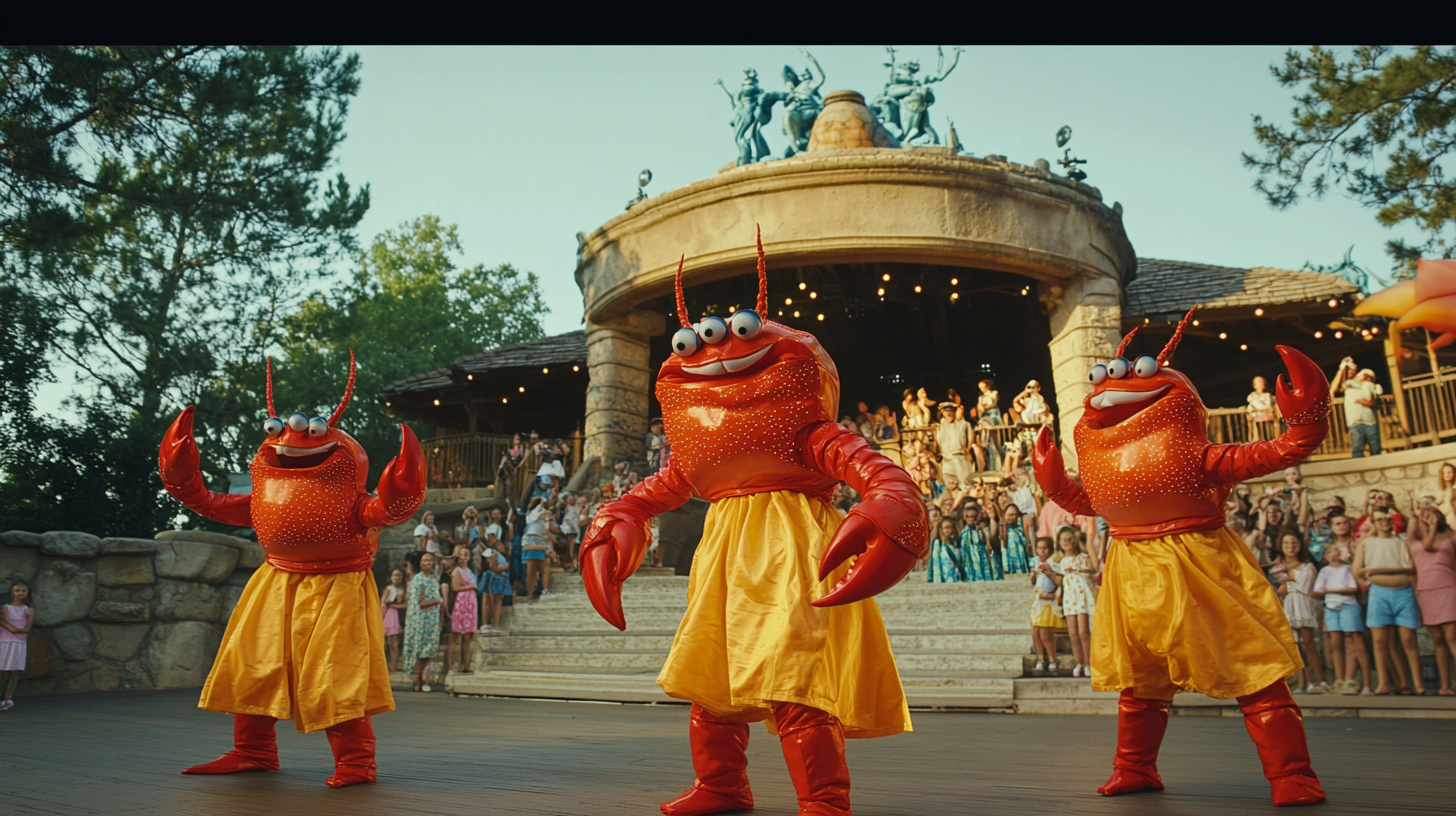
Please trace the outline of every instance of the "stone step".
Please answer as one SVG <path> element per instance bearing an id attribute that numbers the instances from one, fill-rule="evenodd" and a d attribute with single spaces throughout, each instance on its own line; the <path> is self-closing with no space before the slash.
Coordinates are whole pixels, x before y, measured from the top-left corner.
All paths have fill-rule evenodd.
<path id="1" fill-rule="evenodd" d="M 667 657 L 666 651 L 621 651 L 584 654 L 572 651 L 482 651 L 475 654 L 472 667 L 487 669 L 506 668 L 524 671 L 553 671 L 562 669 L 584 671 L 602 670 L 653 672 L 660 670 Z M 897 653 L 895 657 L 897 666 L 902 675 L 949 675 L 965 677 L 1001 678 L 1018 676 L 1023 670 L 1022 656 L 1018 654 Z"/>
<path id="2" fill-rule="evenodd" d="M 572 652 L 583 655 L 622 652 L 668 652 L 673 639 L 672 634 L 644 634 L 633 631 L 618 633 L 614 628 L 612 633 L 569 634 L 553 633 L 534 634 L 516 633 L 507 636 L 478 638 L 474 642 L 475 650 L 481 652 Z M 933 654 L 938 653 L 959 654 L 963 653 L 1025 655 L 1031 650 L 1031 640 L 1028 632 L 992 631 L 988 632 L 934 633 L 890 633 L 891 648 L 897 653 Z"/>

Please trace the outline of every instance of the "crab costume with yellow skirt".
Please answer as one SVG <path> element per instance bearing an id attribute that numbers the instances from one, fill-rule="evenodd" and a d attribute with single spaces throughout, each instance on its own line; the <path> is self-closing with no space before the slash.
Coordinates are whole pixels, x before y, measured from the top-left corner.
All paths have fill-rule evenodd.
<path id="1" fill-rule="evenodd" d="M 753 808 L 744 756 L 751 722 L 766 721 L 779 738 L 803 815 L 848 816 L 850 786 L 843 739 L 888 736 L 911 729 L 909 714 L 884 625 L 871 596 L 897 584 L 926 552 L 929 528 L 917 487 L 905 471 L 871 449 L 865 440 L 835 423 L 840 388 L 836 368 L 813 336 L 767 320 L 767 277 L 760 240 L 758 308 L 690 323 L 682 295 L 680 262 L 677 281 L 677 310 L 682 327 L 672 337 L 672 355 L 661 367 L 656 388 L 673 454 L 668 467 L 601 509 L 588 530 L 581 551 L 583 580 L 593 605 L 606 620 L 624 630 L 620 585 L 641 563 L 651 518 L 699 496 L 712 502 L 691 569 L 687 609 L 657 682 L 669 696 L 691 701 L 690 738 L 696 781 L 681 797 L 660 807 L 668 816 L 693 816 Z M 841 480 L 864 499 L 842 519 L 829 502 Z"/>
<path id="2" fill-rule="evenodd" d="M 1113 361 L 1093 368 L 1090 378 L 1095 387 L 1073 432 L 1082 484 L 1068 478 L 1049 429 L 1042 429 L 1032 457 L 1038 481 L 1049 498 L 1071 513 L 1104 516 L 1111 533 L 1092 636 L 1092 688 L 1120 692 L 1117 748 L 1112 776 L 1098 791 L 1108 795 L 1163 788 L 1155 763 L 1168 720 L 1168 703 L 1179 689 L 1239 701 L 1277 805 L 1313 804 L 1326 798 L 1311 764 L 1300 711 L 1284 680 L 1304 665 L 1278 598 L 1245 544 L 1225 526 L 1225 502 L 1233 485 L 1297 464 L 1319 447 L 1328 432 L 1329 382 L 1313 361 L 1293 348 L 1276 346 L 1290 374 L 1278 380 L 1277 399 L 1287 430 L 1275 440 L 1245 444 L 1211 444 L 1206 435 L 1206 409 L 1188 377 L 1166 366 L 1192 315 L 1191 309 L 1158 357 L 1142 356 L 1131 362 L 1122 357 L 1136 330 L 1126 335 Z"/>
<path id="3" fill-rule="evenodd" d="M 349 402 L 354 383 L 353 351 L 345 398 L 329 419 L 295 413 L 285 421 L 273 409 L 271 361 L 268 367 L 266 438 L 251 464 L 252 494 L 219 494 L 207 490 L 198 469 L 198 449 L 192 434 L 193 408 L 185 409 L 165 435 L 159 454 L 163 486 L 184 505 L 208 519 L 239 527 L 253 527 L 267 555 L 238 598 L 198 705 L 203 709 L 234 714 L 234 749 L 217 760 L 184 770 L 183 774 L 224 774 L 279 769 L 274 725 L 278 719 L 292 719 L 298 732 L 325 731 L 335 757 L 335 771 L 326 784 L 336 787 L 376 781 L 375 741 L 369 717 L 394 709 L 383 648 L 384 639 L 379 597 L 371 569 L 378 546 L 378 528 L 408 521 L 422 504 L 425 484 L 424 454 L 414 434 L 403 425 L 400 454 L 384 468 L 375 495 L 364 490 L 369 458 L 356 440 L 334 426 Z"/>

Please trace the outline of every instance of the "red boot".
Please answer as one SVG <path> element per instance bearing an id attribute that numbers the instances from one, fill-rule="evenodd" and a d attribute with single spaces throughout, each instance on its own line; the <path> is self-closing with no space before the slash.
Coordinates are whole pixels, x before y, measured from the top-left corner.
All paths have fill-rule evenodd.
<path id="1" fill-rule="evenodd" d="M 696 778 L 692 787 L 675 800 L 662 804 L 659 809 L 667 816 L 699 816 L 752 809 L 754 804 L 746 772 L 747 759 L 745 753 L 749 736 L 749 726 L 713 715 L 697 704 L 692 705 L 690 719 L 690 741 Z"/>
<path id="2" fill-rule="evenodd" d="M 365 716 L 328 727 L 325 731 L 335 758 L 335 773 L 326 780 L 326 784 L 335 788 L 364 783 L 376 782 L 375 739 L 369 717 Z"/>
<path id="3" fill-rule="evenodd" d="M 1270 781 L 1273 803 L 1277 806 L 1316 804 L 1327 798 L 1311 765 L 1301 712 L 1283 681 L 1278 681 L 1260 691 L 1238 698 L 1248 732 L 1256 745 L 1266 777 Z"/>
<path id="4" fill-rule="evenodd" d="M 255 715 L 235 715 L 234 732 L 234 749 L 214 761 L 185 769 L 180 773 L 188 775 L 203 775 L 241 773 L 261 771 L 275 771 L 279 769 L 276 741 L 275 718 Z"/>
<path id="5" fill-rule="evenodd" d="M 850 779 L 845 756 L 843 729 L 839 720 L 826 712 L 802 704 L 774 703 L 773 710 L 786 762 L 799 802 L 799 816 L 851 816 L 849 796 Z"/>
<path id="6" fill-rule="evenodd" d="M 1108 796 L 1147 790 L 1162 790 L 1164 786 L 1156 767 L 1157 754 L 1165 733 L 1168 720 L 1167 702 L 1162 700 L 1138 698 L 1133 695 L 1132 689 L 1125 689 L 1121 694 L 1118 705 L 1118 743 L 1114 761 L 1114 771 L 1106 783 L 1098 788 L 1098 792 Z"/>

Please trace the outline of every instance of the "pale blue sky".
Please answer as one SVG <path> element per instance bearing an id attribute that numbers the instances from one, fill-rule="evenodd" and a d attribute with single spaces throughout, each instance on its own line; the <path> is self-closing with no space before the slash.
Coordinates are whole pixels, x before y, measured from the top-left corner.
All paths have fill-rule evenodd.
<path id="1" fill-rule="evenodd" d="M 755 67 L 766 87 L 776 88 L 783 65 L 804 66 L 797 46 L 767 47 L 362 48 L 362 89 L 351 109 L 339 165 L 353 183 L 370 182 L 374 203 L 360 230 L 360 239 L 427 212 L 459 225 L 467 264 L 508 262 L 541 275 L 551 313 L 545 324 L 552 334 L 580 326 L 581 302 L 572 275 L 578 231 L 589 232 L 623 210 L 644 167 L 655 173 L 648 194 L 658 194 L 713 174 L 734 156 L 728 100 L 713 80 L 736 86 L 745 67 Z M 1352 243 L 1357 261 L 1383 275 L 1390 269 L 1382 247 L 1394 234 L 1375 223 L 1372 211 L 1338 195 L 1275 212 L 1250 188 L 1255 176 L 1240 165 L 1239 152 L 1253 149 L 1251 114 L 1286 122 L 1292 93 L 1276 84 L 1267 67 L 1282 58 L 1283 48 L 969 47 L 955 72 L 937 87 L 933 125 L 943 133 L 948 115 L 972 155 L 1001 154 L 1022 163 L 1059 158 L 1053 135 L 1063 123 L 1075 128 L 1071 146 L 1108 202 L 1121 201 L 1129 237 L 1140 256 L 1239 266 L 1299 267 L 1307 261 L 1335 263 Z M 824 91 L 851 87 L 871 97 L 883 86 L 885 53 L 881 47 L 810 47 L 829 76 Z M 934 67 L 934 47 L 903 47 L 897 57 Z M 784 146 L 778 110 L 765 134 L 776 153 Z"/>

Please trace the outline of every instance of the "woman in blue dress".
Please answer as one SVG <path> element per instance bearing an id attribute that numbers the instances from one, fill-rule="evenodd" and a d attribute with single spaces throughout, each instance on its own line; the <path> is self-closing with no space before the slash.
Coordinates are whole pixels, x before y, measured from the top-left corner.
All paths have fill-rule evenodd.
<path id="1" fill-rule="evenodd" d="M 937 533 L 931 544 L 927 565 L 927 582 L 955 583 L 966 580 L 963 565 L 963 557 L 960 551 L 960 540 L 957 523 L 951 518 L 942 518 L 937 525 Z"/>
<path id="2" fill-rule="evenodd" d="M 960 534 L 961 550 L 968 581 L 988 581 L 1001 580 L 1003 576 L 1002 566 L 990 544 L 990 537 L 985 529 L 980 526 L 982 510 L 978 504 L 967 502 L 962 509 L 962 520 L 965 525 Z"/>
<path id="3" fill-rule="evenodd" d="M 1021 511 L 1015 504 L 1009 504 L 1003 512 L 1004 526 L 1001 536 L 1000 558 L 1003 574 L 1008 577 L 1030 574 L 1030 557 L 1026 532 Z"/>

